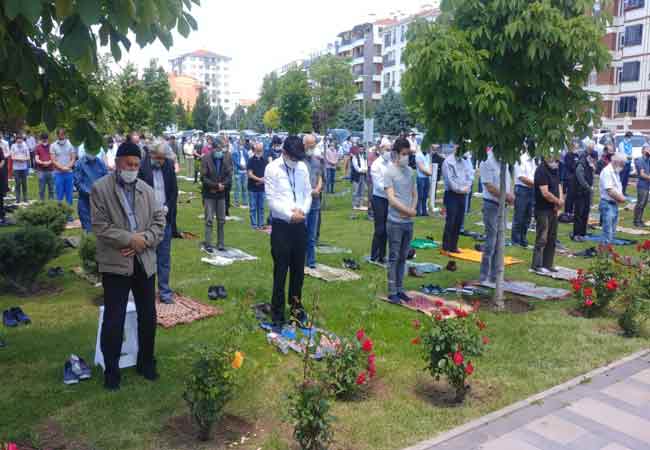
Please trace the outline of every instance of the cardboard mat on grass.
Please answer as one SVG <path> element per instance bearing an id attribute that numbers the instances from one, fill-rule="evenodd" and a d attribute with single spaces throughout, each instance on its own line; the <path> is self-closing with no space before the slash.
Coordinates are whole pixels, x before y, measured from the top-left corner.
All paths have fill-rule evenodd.
<path id="1" fill-rule="evenodd" d="M 504 281 L 503 289 L 506 292 L 521 296 L 528 297 L 540 300 L 548 300 L 565 298 L 571 295 L 570 291 L 564 289 L 539 286 L 532 282 L 520 281 Z M 494 285 L 477 282 L 471 283 L 483 287 L 494 288 Z"/>
<path id="2" fill-rule="evenodd" d="M 442 271 L 442 266 L 433 263 L 421 262 L 416 262 L 409 260 L 406 263 L 407 269 L 411 268 L 415 268 L 419 272 L 425 274 L 429 273 L 433 273 Z"/>
<path id="3" fill-rule="evenodd" d="M 459 253 L 452 253 L 445 251 L 441 251 L 442 255 L 461 260 L 480 263 L 482 258 L 482 253 L 476 250 L 468 249 L 461 248 Z M 504 264 L 507 266 L 521 263 L 524 261 L 508 256 L 504 256 Z"/>
<path id="4" fill-rule="evenodd" d="M 406 294 L 411 300 L 407 302 L 403 302 L 399 305 L 411 310 L 420 312 L 429 316 L 433 316 L 439 313 L 445 319 L 457 317 L 453 309 L 462 309 L 468 312 L 472 311 L 472 308 L 462 303 L 428 295 L 415 291 L 407 291 Z M 390 303 L 387 297 L 379 297 L 379 299 Z M 448 311 L 449 315 L 445 315 L 444 311 Z"/>
<path id="5" fill-rule="evenodd" d="M 66 230 L 70 230 L 81 229 L 82 225 L 79 219 L 76 219 L 66 224 L 65 227 Z"/>
<path id="6" fill-rule="evenodd" d="M 579 276 L 577 270 L 560 266 L 556 266 L 557 272 L 550 272 L 546 273 L 535 271 L 531 269 L 530 271 L 540 276 L 546 277 L 558 280 L 570 281 L 575 279 Z"/>
<path id="7" fill-rule="evenodd" d="M 360 280 L 361 276 L 350 270 L 336 268 L 317 263 L 315 270 L 305 266 L 304 270 L 306 275 L 328 282 L 334 282 L 353 281 Z"/>
<path id="8" fill-rule="evenodd" d="M 223 251 L 214 250 L 213 254 L 206 254 L 206 256 L 201 258 L 202 262 L 218 267 L 230 265 L 238 261 L 248 261 L 257 260 L 258 258 L 238 249 L 232 248 L 227 248 Z"/>
<path id="9" fill-rule="evenodd" d="M 169 304 L 161 303 L 157 297 L 156 302 L 157 324 L 165 328 L 170 328 L 180 324 L 186 324 L 198 320 L 223 314 L 223 311 L 215 307 L 201 303 L 193 299 L 174 293 L 174 304 Z"/>
<path id="10" fill-rule="evenodd" d="M 633 245 L 637 243 L 637 241 L 618 238 L 616 238 L 610 243 L 617 246 Z M 602 235 L 597 235 L 592 234 L 585 236 L 585 239 L 592 242 L 603 243 L 604 239 Z"/>
<path id="11" fill-rule="evenodd" d="M 328 243 L 320 243 L 316 248 L 316 252 L 320 254 L 351 254 L 353 250 L 346 248 L 342 248 L 327 244 Z"/>

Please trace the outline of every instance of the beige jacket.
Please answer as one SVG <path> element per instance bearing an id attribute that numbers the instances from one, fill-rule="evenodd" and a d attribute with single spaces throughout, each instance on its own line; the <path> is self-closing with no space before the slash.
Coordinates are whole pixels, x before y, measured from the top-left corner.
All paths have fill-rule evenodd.
<path id="1" fill-rule="evenodd" d="M 129 246 L 132 235 L 129 226 L 124 197 L 117 183 L 117 173 L 112 173 L 98 180 L 93 186 L 90 198 L 93 231 L 97 238 L 96 251 L 96 260 L 99 266 L 99 273 L 109 273 L 127 276 L 132 275 L 134 270 L 134 257 L 139 259 L 148 277 L 156 273 L 156 249 L 163 237 L 166 222 L 164 209 L 157 209 L 153 189 L 138 178 L 135 189 L 135 211 L 137 222 L 137 233 L 144 233 L 147 247 L 143 252 L 135 256 L 127 257 L 121 255 L 120 250 Z"/>

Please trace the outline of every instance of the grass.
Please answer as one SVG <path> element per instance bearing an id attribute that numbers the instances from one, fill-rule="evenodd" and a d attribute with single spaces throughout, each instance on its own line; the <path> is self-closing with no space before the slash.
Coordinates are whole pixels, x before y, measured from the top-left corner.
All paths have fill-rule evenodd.
<path id="1" fill-rule="evenodd" d="M 32 325 L 2 331 L 9 347 L 0 350 L 0 441 L 19 440 L 33 443 L 35 447 L 46 444 L 49 424 L 56 423 L 67 442 L 83 443 L 79 448 L 112 449 L 177 449 L 220 448 L 188 437 L 182 443 L 168 425 L 177 417 L 187 413 L 182 394 L 194 343 L 211 343 L 236 316 L 236 303 L 252 291 L 256 300 L 270 300 L 272 282 L 272 262 L 268 235 L 250 230 L 246 209 L 231 211 L 246 220 L 226 223 L 227 244 L 259 256 L 259 260 L 217 268 L 201 263 L 198 241 L 173 240 L 171 287 L 207 303 L 207 287 L 212 284 L 225 284 L 231 297 L 222 303 L 225 315 L 166 330 L 158 329 L 156 351 L 162 378 L 154 385 L 135 375 L 133 368 L 124 371 L 121 391 L 109 394 L 102 387 L 102 373 L 95 369 L 92 380 L 73 386 L 62 385 L 62 363 L 71 352 L 92 361 L 96 336 L 98 311 L 92 300 L 102 293 L 68 271 L 80 263 L 76 250 L 69 250 L 50 265 L 65 267 L 65 277 L 47 281 L 61 290 L 51 295 L 21 298 L 1 290 L 0 309 L 19 305 L 32 317 Z M 307 277 L 303 293 L 307 303 L 312 296 L 319 295 L 323 327 L 343 335 L 352 335 L 359 326 L 364 326 L 376 344 L 378 376 L 372 395 L 366 400 L 333 405 L 337 449 L 377 450 L 402 448 L 512 403 L 647 346 L 646 339 L 627 339 L 610 330 L 617 328 L 615 318 L 583 319 L 566 314 L 573 301 L 535 302 L 535 311 L 520 315 L 482 313 L 491 343 L 485 355 L 475 361 L 476 372 L 471 379 L 473 388 L 463 406 L 446 406 L 439 401 L 445 383 L 436 384 L 423 369 L 424 363 L 410 340 L 414 335 L 410 322 L 419 315 L 402 308 L 374 301 L 377 293 L 385 293 L 386 276 L 379 268 L 362 264 L 362 281 L 329 285 Z M 290 386 L 290 376 L 299 372 L 300 363 L 298 355 L 280 355 L 266 341 L 263 331 L 251 333 L 245 340 L 246 362 L 239 373 L 241 387 L 227 412 L 256 426 L 255 436 L 238 448 L 288 449 L 291 445 L 291 431 L 286 422 L 284 396 Z M 321 241 L 353 249 L 353 256 L 360 261 L 369 251 L 373 224 L 351 209 L 348 195 L 328 198 L 323 217 Z M 478 277 L 478 264 L 460 261 L 458 272 L 441 272 L 422 279 L 406 278 L 406 288 L 417 290 L 422 283 L 448 285 Z M 569 285 L 527 273 L 532 252 L 508 247 L 506 253 L 523 259 L 525 263 L 506 268 L 506 277 L 569 289 Z M 197 199 L 188 204 L 180 203 L 179 228 L 202 236 L 201 206 Z M 416 237 L 432 235 L 440 240 L 444 221 L 437 217 L 416 220 Z M 472 199 L 472 213 L 467 219 L 468 229 L 482 231 L 472 224 L 480 220 L 481 199 Z M 417 260 L 447 264 L 436 250 L 418 251 Z M 587 267 L 587 260 L 558 257 L 556 263 L 569 267 Z M 588 247 L 568 241 L 569 225 L 560 225 L 560 240 L 575 249 Z M 319 262 L 339 267 L 342 255 L 319 255 Z M 183 180 L 181 190 L 194 191 L 197 187 Z M 622 224 L 631 226 L 631 213 L 624 212 Z M 461 237 L 462 247 L 473 247 L 473 240 Z M 30 193 L 37 193 L 34 176 L 30 178 Z M 635 253 L 634 247 L 619 248 L 623 254 Z M 337 191 L 349 189 L 348 183 L 338 182 Z"/>

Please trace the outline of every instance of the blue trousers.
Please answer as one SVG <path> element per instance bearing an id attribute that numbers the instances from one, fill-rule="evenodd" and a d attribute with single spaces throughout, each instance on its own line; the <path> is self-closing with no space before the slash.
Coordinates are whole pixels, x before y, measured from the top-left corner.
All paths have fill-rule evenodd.
<path id="1" fill-rule="evenodd" d="M 612 243 L 615 238 L 619 212 L 618 206 L 601 199 L 599 206 L 602 221 L 603 239 L 603 243 Z"/>
<path id="2" fill-rule="evenodd" d="M 426 177 L 417 177 L 417 191 L 418 195 L 417 210 L 417 216 L 427 216 L 427 202 L 429 194 L 430 188 L 430 178 Z"/>
<path id="3" fill-rule="evenodd" d="M 169 281 L 171 265 L 171 246 L 172 236 L 171 225 L 169 222 L 165 227 L 163 239 L 158 246 L 156 251 L 157 255 L 157 261 L 158 287 L 161 300 L 173 300 L 173 293 L 169 285 Z"/>
<path id="4" fill-rule="evenodd" d="M 45 201 L 45 191 L 47 186 L 48 196 L 49 201 L 54 199 L 54 182 L 53 175 L 52 171 L 38 171 L 39 191 L 39 197 L 41 201 Z"/>
<path id="5" fill-rule="evenodd" d="M 92 232 L 91 213 L 89 195 L 80 192 L 78 198 L 78 213 L 83 230 L 88 233 Z"/>
<path id="6" fill-rule="evenodd" d="M 57 201 L 61 202 L 64 198 L 69 205 L 73 204 L 73 172 L 58 172 L 54 174 L 55 186 Z"/>
<path id="7" fill-rule="evenodd" d="M 534 192 L 533 188 L 521 186 L 515 186 L 515 199 L 513 220 L 511 238 L 513 244 L 528 245 L 527 234 L 530 224 L 532 216 L 534 204 Z"/>
<path id="8" fill-rule="evenodd" d="M 443 200 L 446 211 L 446 217 L 443 235 L 443 250 L 452 252 L 458 250 L 458 242 L 462 219 L 463 221 L 465 206 L 465 194 L 456 193 L 452 191 L 446 190 L 444 194 Z"/>
<path id="9" fill-rule="evenodd" d="M 236 206 L 241 205 L 248 205 L 247 191 L 248 181 L 247 172 L 243 172 L 239 171 L 239 172 L 233 174 L 234 181 L 235 185 L 235 196 L 234 200 Z"/>
<path id="10" fill-rule="evenodd" d="M 306 266 L 312 267 L 316 265 L 316 257 L 315 248 L 317 240 L 318 225 L 320 213 L 320 208 L 314 208 L 312 207 L 309 212 L 306 219 L 307 234 L 306 257 Z"/>
<path id="11" fill-rule="evenodd" d="M 250 191 L 249 194 L 250 204 L 250 208 L 249 210 L 250 214 L 251 226 L 254 228 L 259 228 L 264 226 L 264 212 L 265 192 L 260 192 Z"/>
<path id="12" fill-rule="evenodd" d="M 336 176 L 336 168 L 327 168 L 326 171 L 326 192 L 329 193 L 334 193 L 334 188 Z"/>
<path id="13" fill-rule="evenodd" d="M 620 178 L 622 186 L 622 192 L 625 197 L 626 194 L 627 186 L 628 184 L 631 171 L 631 162 L 632 161 L 628 160 L 625 165 L 624 168 L 620 174 Z"/>

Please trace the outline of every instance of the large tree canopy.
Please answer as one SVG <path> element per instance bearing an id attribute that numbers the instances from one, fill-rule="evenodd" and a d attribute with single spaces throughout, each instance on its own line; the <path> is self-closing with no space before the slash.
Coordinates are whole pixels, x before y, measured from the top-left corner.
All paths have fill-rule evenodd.
<path id="1" fill-rule="evenodd" d="M 173 123 L 175 119 L 175 112 L 173 100 L 173 95 L 170 88 L 168 77 L 164 69 L 158 65 L 158 60 L 152 59 L 148 67 L 144 69 L 143 77 L 143 81 L 148 112 L 147 119 L 147 126 L 152 133 L 157 136 L 161 135 L 165 128 Z"/>
<path id="2" fill-rule="evenodd" d="M 172 30 L 176 29 L 185 37 L 198 25 L 189 13 L 192 3 L 199 4 L 199 0 L 5 0 L 0 3 L 0 72 L 0 114 L 6 117 L 25 115 L 29 125 L 37 125 L 42 122 L 51 130 L 60 124 L 73 123 L 71 138 L 75 144 L 85 140 L 87 151 L 97 151 L 103 142 L 96 123 L 101 120 L 105 109 L 104 97 L 89 89 L 89 80 L 98 69 L 98 46 L 109 46 L 113 57 L 119 62 L 123 48 L 129 50 L 132 35 L 141 48 L 158 40 L 168 49 L 172 46 Z"/>
<path id="3" fill-rule="evenodd" d="M 355 89 L 351 69 L 348 60 L 332 55 L 328 55 L 320 58 L 311 65 L 309 72 L 312 82 L 312 90 L 316 129 L 323 132 L 334 124 L 338 113 L 342 107 L 354 99 Z"/>
<path id="4" fill-rule="evenodd" d="M 591 124 L 599 120 L 599 96 L 584 89 L 590 72 L 603 70 L 609 60 L 609 53 L 601 41 L 605 31 L 605 17 L 588 15 L 594 4 L 594 0 L 444 0 L 442 4 L 443 13 L 436 23 L 418 23 L 413 29 L 405 54 L 407 69 L 402 80 L 402 91 L 407 104 L 427 130 L 427 141 L 439 141 L 471 139 L 474 147 L 482 153 L 487 145 L 494 145 L 496 154 L 509 163 L 517 160 L 525 137 L 535 138 L 540 149 L 559 148 L 574 134 L 585 135 Z"/>
<path id="5" fill-rule="evenodd" d="M 208 131 L 208 121 L 210 117 L 211 113 L 211 109 L 206 92 L 202 89 L 197 98 L 194 106 L 192 112 L 192 118 L 193 128 L 204 131 Z"/>
<path id="6" fill-rule="evenodd" d="M 414 124 L 405 106 L 401 95 L 390 88 L 386 93 L 377 106 L 374 113 L 375 125 L 375 129 L 384 134 L 397 135 L 403 130 L 412 128 Z"/>
<path id="7" fill-rule="evenodd" d="M 311 92 L 306 73 L 299 69 L 291 69 L 280 79 L 279 92 L 278 108 L 280 115 L 280 125 L 290 133 L 297 133 L 311 129 L 312 100 L 311 96 Z"/>

